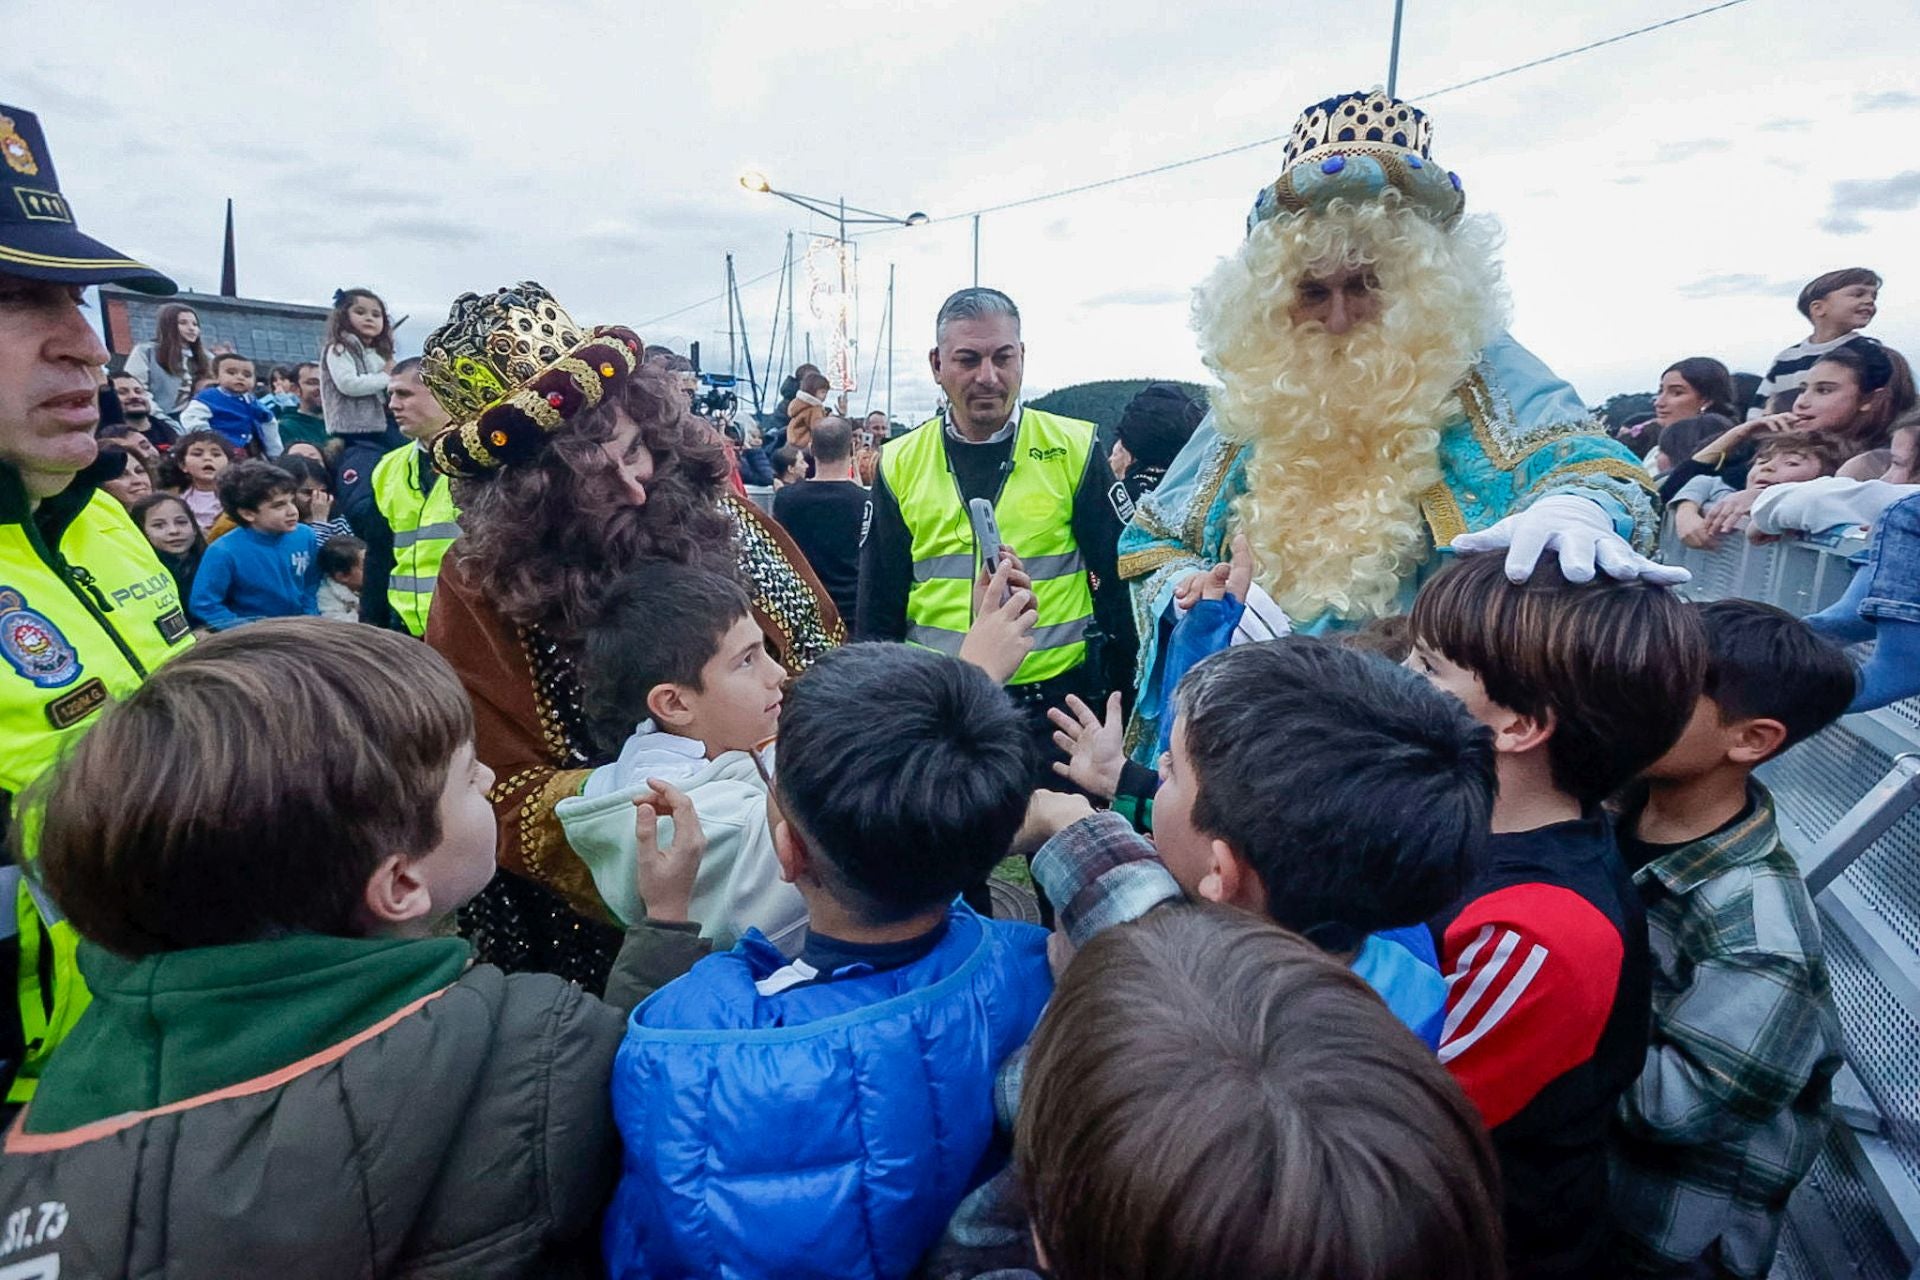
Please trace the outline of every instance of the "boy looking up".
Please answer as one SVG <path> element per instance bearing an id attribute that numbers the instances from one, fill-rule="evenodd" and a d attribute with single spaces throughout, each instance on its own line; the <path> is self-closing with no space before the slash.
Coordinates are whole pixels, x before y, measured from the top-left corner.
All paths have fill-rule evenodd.
<path id="1" fill-rule="evenodd" d="M 1449 992 L 1439 1054 L 1486 1120 L 1502 1165 L 1509 1268 L 1514 1277 L 1598 1275 L 1606 1242 L 1606 1126 L 1621 1094 L 1637 1075 L 1645 1056 L 1651 981 L 1645 918 L 1600 803 L 1674 745 L 1692 713 L 1704 679 L 1704 646 L 1697 616 L 1666 588 L 1642 582 L 1568 583 L 1551 553 L 1524 584 L 1508 580 L 1503 556 L 1465 556 L 1425 585 L 1412 610 L 1410 666 L 1456 697 L 1492 732 L 1498 781 L 1488 862 L 1464 895 L 1433 922 Z"/>
<path id="2" fill-rule="evenodd" d="M 253 394 L 255 384 L 253 364 L 247 357 L 228 352 L 214 357 L 215 385 L 199 390 L 180 413 L 182 432 L 211 429 L 220 433 L 236 451 L 275 456 L 282 450 L 274 415 L 257 401 Z"/>
<path id="3" fill-rule="evenodd" d="M 1854 694 L 1854 673 L 1848 658 L 1792 616 L 1764 604 L 1729 599 L 1699 608 L 1709 654 L 1705 689 L 1679 742 L 1648 769 L 1627 796 L 1620 826 L 1622 851 L 1648 912 L 1654 965 L 1652 1033 L 1642 1074 L 1622 1098 L 1612 1131 L 1612 1198 L 1623 1267 L 1642 1275 L 1763 1277 L 1770 1273 L 1786 1202 L 1827 1137 L 1831 1077 L 1841 1063 L 1841 1041 L 1813 904 L 1792 857 L 1780 843 L 1771 796 L 1751 771 L 1838 718 Z"/>
<path id="4" fill-rule="evenodd" d="M 605 1221 L 605 1260 L 612 1277 L 775 1276 L 796 1280 L 909 1274 L 966 1193 L 1005 1161 L 995 1142 L 993 1076 L 1031 1031 L 1051 990 L 1043 930 L 979 917 L 955 899 L 1004 856 L 1025 810 L 1032 765 L 1024 720 L 1003 691 L 975 666 L 906 645 L 868 644 L 832 650 L 794 683 L 781 714 L 774 839 L 783 874 L 805 898 L 811 921 L 805 952 L 793 962 L 753 931 L 731 952 L 707 958 L 636 1011 L 614 1066 L 613 1105 L 625 1146 L 622 1179 Z"/>
<path id="5" fill-rule="evenodd" d="M 378 629 L 286 618 L 214 637 L 179 655 L 113 704 L 28 803 L 44 816 L 38 850 L 47 888 L 83 937 L 78 960 L 94 999 L 56 1055 L 0 1159 L 0 1204 L 56 1206 L 61 1229 L 40 1231 L 42 1256 L 7 1255 L 13 1271 L 47 1275 L 422 1276 L 548 1277 L 594 1273 L 594 1228 L 613 1182 L 617 1149 L 605 1083 L 624 1017 L 556 977 L 472 965 L 470 945 L 439 928 L 495 874 L 492 773 L 474 757 L 472 707 L 454 673 L 432 649 Z M 639 953 L 623 948 L 614 984 L 631 994 L 626 965 Z"/>
<path id="6" fill-rule="evenodd" d="M 318 543 L 314 531 L 300 523 L 291 474 L 266 461 L 247 461 L 230 468 L 220 476 L 218 491 L 223 510 L 239 527 L 208 546 L 193 583 L 190 611 L 214 630 L 225 630 L 263 617 L 317 615 Z"/>
<path id="7" fill-rule="evenodd" d="M 767 761 L 760 756 L 776 734 L 786 673 L 769 654 L 743 588 L 730 576 L 684 565 L 659 563 L 638 568 L 610 589 L 596 620 L 585 629 L 580 666 L 582 706 L 597 737 L 618 758 L 590 773 L 578 795 L 561 800 L 554 809 L 570 845 L 588 868 L 606 906 L 621 925 L 647 917 L 647 905 L 636 897 L 634 805 L 650 798 L 655 782 L 667 782 L 690 797 L 708 843 L 691 896 L 691 919 L 701 922 L 701 934 L 725 948 L 752 926 L 774 943 L 796 951 L 807 920 L 802 895 L 781 877 L 768 810 Z M 670 821 L 660 834 L 671 843 Z"/>
<path id="8" fill-rule="evenodd" d="M 1806 284 L 1797 300 L 1797 309 L 1813 324 L 1809 337 L 1784 349 L 1775 358 L 1753 396 L 1749 418 L 1765 417 L 1770 399 L 1784 392 L 1798 392 L 1805 384 L 1809 372 L 1820 359 L 1871 323 L 1877 312 L 1877 297 L 1882 278 L 1871 269 L 1856 267 L 1827 272 Z"/>

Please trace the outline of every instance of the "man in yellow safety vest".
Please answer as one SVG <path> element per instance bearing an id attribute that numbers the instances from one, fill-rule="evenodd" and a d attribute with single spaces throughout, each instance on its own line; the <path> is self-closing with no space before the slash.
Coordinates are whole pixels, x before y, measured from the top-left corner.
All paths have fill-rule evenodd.
<path id="1" fill-rule="evenodd" d="M 1134 643 L 1126 590 L 1115 575 L 1121 496 L 1095 444 L 1094 424 L 1034 410 L 1020 402 L 1025 352 L 1018 309 L 1000 290 L 972 287 L 953 294 L 940 309 L 929 364 L 949 403 L 940 417 L 884 446 L 874 479 L 872 520 L 863 546 L 856 637 L 868 640 L 902 640 L 956 654 L 973 618 L 974 583 L 995 564 L 1000 548 L 978 546 L 967 503 L 979 498 L 992 504 L 1002 543 L 1030 579 L 1036 602 L 1035 646 L 1014 674 L 1008 690 L 1029 712 L 1040 759 L 1052 756 L 1052 729 L 1044 712 L 1074 694 L 1100 707 L 1108 690 L 1129 687 Z M 1057 785 L 1043 764 L 1040 777 Z"/>
<path id="2" fill-rule="evenodd" d="M 418 357 L 397 362 L 390 375 L 389 393 L 391 413 L 409 442 L 385 454 L 375 466 L 367 488 L 347 517 L 368 545 L 361 601 L 362 621 L 418 636 L 424 635 L 441 562 L 459 534 L 458 515 L 447 480 L 434 469 L 424 444 L 449 423 L 449 418 L 420 380 Z"/>
<path id="3" fill-rule="evenodd" d="M 33 874 L 31 839 L 13 845 L 4 838 L 11 827 L 31 828 L 18 798 L 90 724 L 109 699 L 127 695 L 159 664 L 191 644 L 188 622 L 171 576 L 116 499 L 97 488 L 86 470 L 96 457 L 98 392 L 109 353 L 79 308 L 85 286 L 115 282 L 149 294 L 172 294 L 174 282 L 80 232 L 60 189 L 37 118 L 30 112 L 0 104 L 0 849 L 20 847 L 23 862 L 0 852 L 0 1082 L 6 1111 L 30 1099 L 42 1064 L 87 1006 L 87 994 L 75 956 L 77 936 Z"/>

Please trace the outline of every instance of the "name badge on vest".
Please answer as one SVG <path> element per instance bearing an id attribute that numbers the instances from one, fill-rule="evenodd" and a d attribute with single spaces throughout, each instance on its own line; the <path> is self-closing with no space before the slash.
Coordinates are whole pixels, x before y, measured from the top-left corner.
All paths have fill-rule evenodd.
<path id="1" fill-rule="evenodd" d="M 176 644 L 187 636 L 190 630 L 190 624 L 182 609 L 177 606 L 156 619 L 154 625 L 165 643 L 169 645 Z"/>
<path id="2" fill-rule="evenodd" d="M 94 676 L 71 692 L 46 704 L 46 716 L 54 729 L 63 730 L 79 723 L 105 704 L 108 698 L 106 686 L 100 678 Z"/>

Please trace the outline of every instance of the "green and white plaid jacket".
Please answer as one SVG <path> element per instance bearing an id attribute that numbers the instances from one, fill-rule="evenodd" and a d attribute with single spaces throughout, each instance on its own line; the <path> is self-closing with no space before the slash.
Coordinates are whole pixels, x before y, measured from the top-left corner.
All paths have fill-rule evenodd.
<path id="1" fill-rule="evenodd" d="M 1794 861 L 1779 841 L 1771 795 L 1751 781 L 1752 811 L 1735 824 L 1654 860 L 1633 875 L 1647 908 L 1654 977 L 1652 1028 L 1645 1071 L 1622 1098 L 1612 1140 L 1612 1210 L 1624 1250 L 1647 1265 L 1710 1258 L 1722 1274 L 1763 1278 L 1771 1267 L 1786 1199 L 1810 1168 L 1829 1130 L 1831 1077 L 1841 1064 L 1841 1032 L 1830 992 L 1814 905 Z M 1636 796 L 1622 830 L 1640 807 Z"/>

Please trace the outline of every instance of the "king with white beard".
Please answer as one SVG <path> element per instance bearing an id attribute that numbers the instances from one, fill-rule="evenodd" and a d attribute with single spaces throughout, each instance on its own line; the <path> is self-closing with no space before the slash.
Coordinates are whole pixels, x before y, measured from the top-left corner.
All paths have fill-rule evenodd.
<path id="1" fill-rule="evenodd" d="M 1656 506 L 1645 472 L 1630 452 L 1604 435 L 1572 388 L 1506 334 L 1507 310 L 1490 219 L 1465 217 L 1460 179 L 1432 162 L 1430 124 L 1422 111 L 1377 91 L 1333 98 L 1307 109 L 1294 128 L 1280 178 L 1259 194 L 1244 243 L 1198 288 L 1195 313 L 1203 358 L 1218 380 L 1211 413 L 1121 536 L 1119 573 L 1131 582 L 1142 645 L 1136 720 L 1128 739 L 1140 756 L 1151 754 L 1171 687 L 1162 649 L 1167 626 L 1242 532 L 1256 563 L 1249 607 L 1284 628 L 1323 634 L 1407 610 L 1420 583 L 1453 551 L 1507 551 L 1509 576 L 1523 582 L 1545 550 L 1555 551 L 1569 580 L 1611 577 L 1683 582 L 1686 574 L 1646 560 L 1657 530 Z"/>

